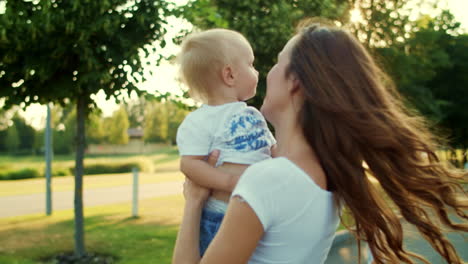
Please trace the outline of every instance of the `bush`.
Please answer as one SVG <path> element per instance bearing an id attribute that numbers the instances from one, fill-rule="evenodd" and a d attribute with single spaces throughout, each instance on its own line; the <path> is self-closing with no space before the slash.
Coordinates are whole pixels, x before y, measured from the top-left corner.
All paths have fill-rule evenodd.
<path id="1" fill-rule="evenodd" d="M 119 163 L 115 162 L 109 163 L 97 163 L 85 165 L 84 173 L 85 175 L 102 174 L 126 173 L 130 173 L 135 166 L 140 171 L 148 171 L 148 167 L 146 162 L 141 161 L 139 162 L 129 162 Z M 43 169 L 39 170 L 36 168 L 24 168 L 13 170 L 7 167 L 0 168 L 0 180 L 12 180 L 27 179 L 45 177 Z M 52 176 L 56 177 L 59 176 L 63 176 L 74 175 L 74 167 L 65 167 L 52 167 Z"/>
<path id="2" fill-rule="evenodd" d="M 145 170 L 146 170 L 146 168 L 145 164 L 138 162 L 128 162 L 126 163 L 116 163 L 104 164 L 100 163 L 85 165 L 84 172 L 85 175 L 100 174 L 123 173 L 127 173 L 131 172 L 134 167 L 138 168 L 140 171 Z M 70 173 L 74 174 L 75 167 L 70 168 Z"/>
<path id="3" fill-rule="evenodd" d="M 22 179 L 37 178 L 42 176 L 37 169 L 31 168 L 25 168 L 13 171 L 0 172 L 0 180 L 17 180 Z"/>
<path id="4" fill-rule="evenodd" d="M 52 172 L 52 176 L 64 176 L 73 175 L 71 174 L 70 173 L 70 168 L 60 168 L 54 169 L 53 167 Z"/>

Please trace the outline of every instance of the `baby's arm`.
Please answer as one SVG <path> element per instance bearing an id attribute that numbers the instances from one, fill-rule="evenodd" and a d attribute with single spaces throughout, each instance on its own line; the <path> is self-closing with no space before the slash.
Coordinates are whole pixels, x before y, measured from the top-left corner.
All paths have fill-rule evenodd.
<path id="1" fill-rule="evenodd" d="M 213 189 L 228 192 L 232 192 L 240 176 L 241 175 L 233 175 L 219 169 L 215 168 L 208 164 L 205 160 L 205 156 L 181 156 L 180 169 L 185 175 L 196 183 L 202 186 Z"/>

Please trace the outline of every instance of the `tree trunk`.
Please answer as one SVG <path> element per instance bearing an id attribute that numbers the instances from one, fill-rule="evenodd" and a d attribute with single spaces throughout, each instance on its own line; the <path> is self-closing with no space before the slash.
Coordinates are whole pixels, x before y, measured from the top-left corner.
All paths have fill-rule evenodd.
<path id="1" fill-rule="evenodd" d="M 75 224 L 75 256 L 81 257 L 85 255 L 84 230 L 83 203 L 83 178 L 84 166 L 83 162 L 84 158 L 85 138 L 85 121 L 86 101 L 86 97 L 82 96 L 79 96 L 77 102 L 77 120 L 76 147 L 75 174 L 75 185 L 74 202 Z"/>

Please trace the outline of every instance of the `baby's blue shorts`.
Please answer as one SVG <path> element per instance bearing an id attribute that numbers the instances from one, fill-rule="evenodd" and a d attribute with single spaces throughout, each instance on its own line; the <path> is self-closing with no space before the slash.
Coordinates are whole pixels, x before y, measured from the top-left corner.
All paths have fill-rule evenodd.
<path id="1" fill-rule="evenodd" d="M 203 256 L 206 250 L 216 234 L 219 229 L 224 216 L 224 213 L 210 211 L 203 208 L 200 224 L 200 239 L 199 243 L 200 251 L 200 255 Z"/>

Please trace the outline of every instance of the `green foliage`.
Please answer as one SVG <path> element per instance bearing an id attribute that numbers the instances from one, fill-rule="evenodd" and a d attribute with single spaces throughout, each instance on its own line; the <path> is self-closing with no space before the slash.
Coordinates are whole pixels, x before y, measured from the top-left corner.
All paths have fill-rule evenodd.
<path id="1" fill-rule="evenodd" d="M 154 101 L 147 104 L 145 112 L 144 137 L 145 142 L 166 142 L 168 134 L 168 112 L 164 104 L 159 102 Z"/>
<path id="2" fill-rule="evenodd" d="M 148 171 L 150 167 L 145 161 L 140 161 L 136 162 L 102 162 L 85 165 L 84 172 L 85 175 L 105 174 L 126 173 L 130 173 L 133 168 L 137 168 L 141 171 Z M 23 179 L 38 178 L 45 177 L 44 172 L 36 167 L 22 167 L 15 169 L 0 169 L 0 180 L 16 180 Z M 62 176 L 73 175 L 75 167 L 71 166 L 53 166 L 52 171 L 52 176 Z"/>
<path id="3" fill-rule="evenodd" d="M 35 137 L 35 132 L 34 128 L 26 123 L 24 119 L 19 115 L 17 111 L 15 111 L 11 119 L 12 125 L 6 130 L 5 143 L 5 147 L 9 152 L 19 154 L 26 154 L 24 153 L 30 154 L 33 148 Z"/>
<path id="4" fill-rule="evenodd" d="M 6 129 L 4 130 L 0 130 L 0 152 L 5 152 L 6 150 L 6 142 L 7 142 L 6 138 L 7 134 L 7 130 Z"/>
<path id="5" fill-rule="evenodd" d="M 13 125 L 7 129 L 7 131 L 5 139 L 5 146 L 8 152 L 11 153 L 17 153 L 18 150 L 20 145 L 20 141 L 18 132 L 16 126 Z"/>
<path id="6" fill-rule="evenodd" d="M 45 131 L 43 128 L 43 130 L 39 130 L 35 131 L 34 141 L 33 146 L 33 153 L 37 154 L 41 154 L 44 153 L 45 132 Z"/>
<path id="7" fill-rule="evenodd" d="M 4 98 L 7 109 L 13 105 L 56 102 L 64 105 L 68 102 L 76 102 L 77 111 L 76 142 L 76 193 L 82 194 L 82 174 L 85 140 L 85 119 L 92 105 L 91 95 L 103 90 L 108 97 L 120 95 L 124 90 L 128 93 L 134 91 L 139 92 L 136 83 L 144 79 L 140 53 L 147 55 L 154 49 L 150 44 L 158 40 L 163 47 L 165 17 L 169 12 L 167 2 L 160 0 L 104 0 L 100 1 L 80 0 L 69 1 L 65 0 L 40 0 L 36 1 L 5 1 L 5 14 L 0 14 L 0 88 L 0 98 Z M 84 248 L 82 199 L 80 194 L 76 196 L 75 211 L 76 215 L 75 254 L 80 257 L 85 254 Z"/>
<path id="8" fill-rule="evenodd" d="M 127 102 L 125 105 L 128 116 L 129 122 L 129 127 L 132 128 L 142 128 L 143 126 L 145 113 L 146 101 L 145 97 L 141 96 L 135 101 Z"/>
<path id="9" fill-rule="evenodd" d="M 167 110 L 168 118 L 168 123 L 167 130 L 168 128 L 167 137 L 167 141 L 174 145 L 176 144 L 176 140 L 177 130 L 179 126 L 182 122 L 188 113 L 188 111 L 178 107 L 174 102 L 170 101 L 169 101 L 165 103 L 165 106 Z"/>
<path id="10" fill-rule="evenodd" d="M 408 99 L 409 104 L 421 113 L 441 130 L 449 136 L 453 147 L 466 149 L 468 145 L 468 129 L 467 125 L 468 115 L 466 109 L 468 93 L 468 79 L 466 75 L 468 68 L 466 49 L 468 45 L 468 35 L 454 35 L 450 33 L 458 30 L 459 23 L 455 22 L 453 16 L 448 12 L 442 12 L 440 16 L 432 18 L 426 16 L 415 22 L 420 26 L 405 42 L 382 48 L 375 49 L 385 60 L 386 68 L 393 78 L 398 88 Z"/>
<path id="11" fill-rule="evenodd" d="M 36 178 L 41 177 L 42 174 L 36 169 L 34 168 L 21 168 L 23 169 L 8 171 L 4 171 L 0 172 L 0 180 L 15 180 L 32 178 Z"/>
<path id="12" fill-rule="evenodd" d="M 101 115 L 101 111 L 97 111 L 100 109 L 93 109 L 95 110 L 91 112 L 86 121 L 86 135 L 87 143 L 90 144 L 97 144 L 101 143 L 105 140 L 106 134 L 106 132 L 103 124 Z"/>
<path id="13" fill-rule="evenodd" d="M 101 174 L 124 173 L 131 173 L 133 168 L 138 168 L 140 172 L 141 171 L 147 171 L 147 167 L 149 167 L 143 162 L 128 162 L 124 163 L 100 163 L 85 165 L 84 172 L 85 175 Z M 70 171 L 72 174 L 75 168 L 70 168 Z"/>
<path id="14" fill-rule="evenodd" d="M 113 113 L 112 117 L 109 118 L 105 124 L 106 130 L 105 134 L 109 143 L 112 144 L 128 144 L 128 133 L 127 131 L 129 127 L 129 123 L 127 114 L 125 109 L 126 108 L 122 107 Z"/>
<path id="15" fill-rule="evenodd" d="M 349 24 L 350 28 L 359 39 L 368 47 L 379 46 L 377 47 L 390 46 L 402 42 L 406 38 L 407 32 L 411 30 L 412 26 L 409 17 L 410 12 L 408 4 L 414 2 L 410 0 L 373 0 L 371 1 L 353 1 L 353 8 L 359 11 L 363 21 L 361 22 Z M 419 4 L 427 3 L 433 0 L 421 0 Z"/>
<path id="16" fill-rule="evenodd" d="M 103 90 L 107 96 L 119 95 L 124 88 L 128 93 L 138 90 L 134 82 L 144 80 L 143 67 L 140 57 L 140 50 L 147 54 L 154 48 L 148 44 L 157 40 L 163 45 L 165 17 L 169 11 L 166 1 L 143 0 L 139 1 L 116 0 L 94 1 L 81 0 L 71 1 L 6 1 L 5 13 L 0 15 L 0 24 L 2 28 L 0 35 L 0 82 L 1 89 L 0 96 L 6 99 L 5 103 L 6 107 L 23 102 L 27 104 L 38 102 L 43 103 L 51 101 L 62 103 L 84 96 L 87 102 L 91 102 L 89 96 Z"/>
<path id="17" fill-rule="evenodd" d="M 7 110 L 2 107 L 1 109 L 0 107 L 0 131 L 3 131 L 7 129 L 5 128 L 8 128 L 10 120 L 8 116 L 7 115 Z"/>
<path id="18" fill-rule="evenodd" d="M 63 122 L 59 123 L 53 130 L 53 147 L 54 153 L 59 154 L 68 154 L 73 152 L 75 146 L 74 141 L 76 134 L 76 110 L 71 110 L 71 112 L 64 112 L 60 118 Z M 58 113 L 56 109 L 55 113 Z"/>

